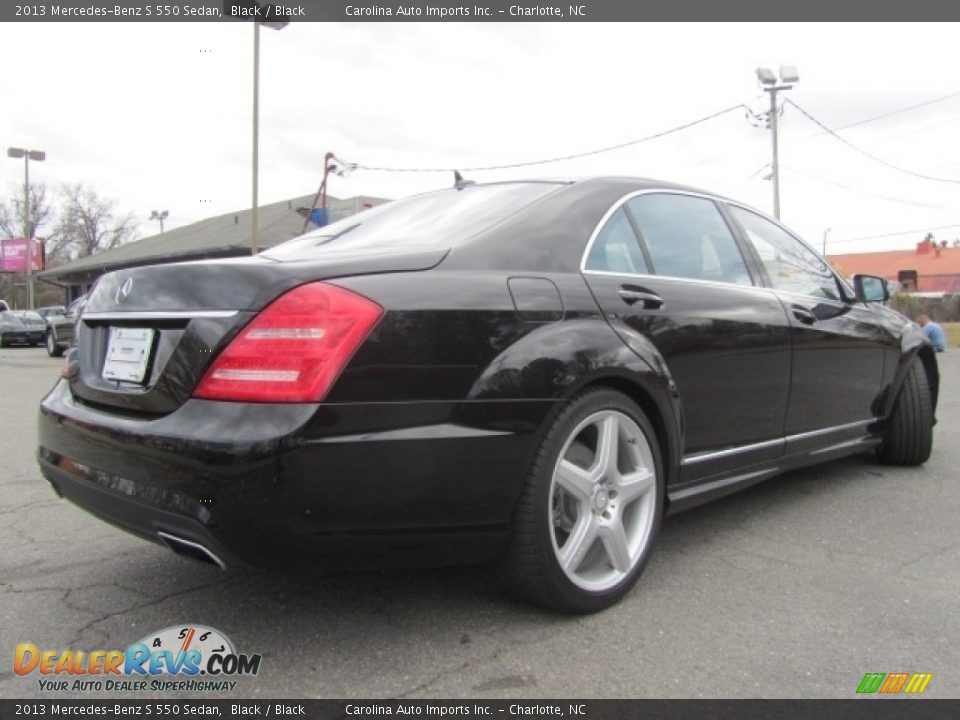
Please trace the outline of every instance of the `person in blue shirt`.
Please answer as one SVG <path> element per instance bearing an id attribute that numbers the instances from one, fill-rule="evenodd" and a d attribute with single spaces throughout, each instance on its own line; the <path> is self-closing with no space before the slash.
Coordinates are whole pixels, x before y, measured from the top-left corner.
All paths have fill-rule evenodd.
<path id="1" fill-rule="evenodd" d="M 937 352 L 943 352 L 946 348 L 946 339 L 945 332 L 939 324 L 933 321 L 926 315 L 923 314 L 918 317 L 916 322 L 920 325 L 922 331 L 931 343 Z"/>

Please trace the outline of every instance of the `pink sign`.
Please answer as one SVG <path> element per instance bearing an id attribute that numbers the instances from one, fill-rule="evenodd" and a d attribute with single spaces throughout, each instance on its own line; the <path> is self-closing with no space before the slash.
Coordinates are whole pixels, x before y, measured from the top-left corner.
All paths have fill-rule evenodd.
<path id="1" fill-rule="evenodd" d="M 42 251 L 41 243 L 35 240 L 29 241 L 25 238 L 11 238 L 0 241 L 0 272 L 8 272 L 21 273 L 26 272 L 27 266 L 28 244 L 30 247 L 31 262 L 33 271 L 43 270 Z"/>

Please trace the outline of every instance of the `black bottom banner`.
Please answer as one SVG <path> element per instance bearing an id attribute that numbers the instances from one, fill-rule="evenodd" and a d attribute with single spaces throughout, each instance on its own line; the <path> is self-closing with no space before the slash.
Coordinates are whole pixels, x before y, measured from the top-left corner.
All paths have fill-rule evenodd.
<path id="1" fill-rule="evenodd" d="M 960 700 L 942 700 L 862 698 L 847 700 L 575 700 L 310 700 L 103 700 L 0 700 L 0 720 L 19 718 L 102 717 L 135 717 L 168 718 L 191 717 L 229 718 L 251 717 L 306 718 L 313 720 L 342 720 L 393 717 L 446 719 L 455 717 L 499 719 L 534 718 L 566 718 L 572 720 L 635 720 L 668 718 L 672 720 L 833 720 L 929 720 L 960 717 Z"/>

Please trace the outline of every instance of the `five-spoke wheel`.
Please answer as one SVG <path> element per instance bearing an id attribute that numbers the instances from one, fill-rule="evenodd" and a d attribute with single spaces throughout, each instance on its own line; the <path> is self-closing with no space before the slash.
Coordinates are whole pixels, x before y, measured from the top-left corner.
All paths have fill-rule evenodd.
<path id="1" fill-rule="evenodd" d="M 663 504 L 663 476 L 659 449 L 652 425 L 637 404 L 622 394 L 608 388 L 590 389 L 572 400 L 552 423 L 534 460 L 527 486 L 516 511 L 510 544 L 501 564 L 502 576 L 519 595 L 547 606 L 570 612 L 588 612 L 602 609 L 618 601 L 632 586 L 643 569 L 659 527 Z"/>
<path id="2" fill-rule="evenodd" d="M 571 434 L 556 464 L 551 491 L 550 516 L 553 546 L 558 562 L 573 583 L 587 590 L 606 590 L 613 587 L 631 572 L 647 543 L 653 526 L 656 491 L 656 471 L 650 445 L 639 424 L 619 410 L 604 410 L 590 415 L 578 424 Z"/>

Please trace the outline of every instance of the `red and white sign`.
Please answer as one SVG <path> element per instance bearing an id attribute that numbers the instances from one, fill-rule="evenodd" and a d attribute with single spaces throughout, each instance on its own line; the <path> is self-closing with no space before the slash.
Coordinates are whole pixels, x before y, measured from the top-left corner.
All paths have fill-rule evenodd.
<path id="1" fill-rule="evenodd" d="M 8 238 L 0 241 L 0 272 L 24 273 L 27 269 L 28 245 L 33 272 L 43 270 L 42 245 L 40 241 L 23 238 Z"/>

